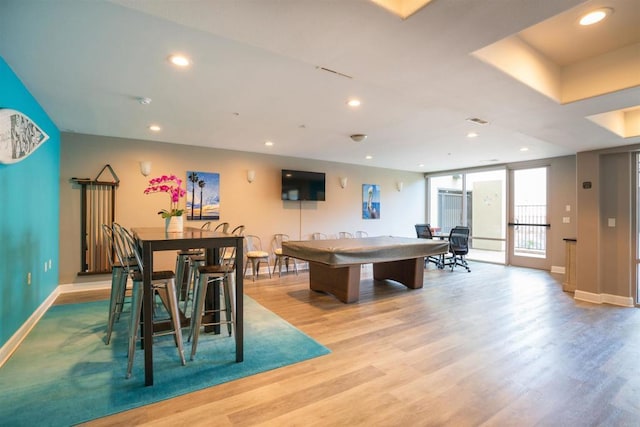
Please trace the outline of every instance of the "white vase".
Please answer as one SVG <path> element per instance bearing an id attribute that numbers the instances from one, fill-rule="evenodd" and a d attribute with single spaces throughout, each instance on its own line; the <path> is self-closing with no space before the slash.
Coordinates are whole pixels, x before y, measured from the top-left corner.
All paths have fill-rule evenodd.
<path id="1" fill-rule="evenodd" d="M 165 219 L 165 228 L 166 232 L 171 233 L 179 233 L 183 232 L 184 223 L 183 220 L 183 216 L 171 216 Z"/>

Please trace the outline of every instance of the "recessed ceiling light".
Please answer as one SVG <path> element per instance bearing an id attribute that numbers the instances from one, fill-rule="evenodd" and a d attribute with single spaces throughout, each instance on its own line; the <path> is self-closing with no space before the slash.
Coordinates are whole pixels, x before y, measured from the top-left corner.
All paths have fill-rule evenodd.
<path id="1" fill-rule="evenodd" d="M 275 144 L 271 141 L 266 141 L 264 144 L 265 146 L 270 147 L 274 145 Z"/>
<path id="2" fill-rule="evenodd" d="M 524 147 L 520 148 L 521 153 L 522 152 L 525 152 L 529 150 L 529 148 L 527 147 Z"/>
<path id="3" fill-rule="evenodd" d="M 183 55 L 179 54 L 175 54 L 170 56 L 169 56 L 168 60 L 173 64 L 179 67 L 186 67 L 190 65 L 191 63 L 190 59 Z"/>
<path id="4" fill-rule="evenodd" d="M 371 160 L 373 157 L 370 155 L 366 155 L 365 158 L 367 160 Z"/>
<path id="5" fill-rule="evenodd" d="M 601 21 L 611 14 L 613 10 L 610 8 L 602 8 L 590 12 L 582 16 L 579 21 L 579 24 L 583 26 L 587 26 L 595 24 Z"/>
<path id="6" fill-rule="evenodd" d="M 159 132 L 161 129 L 162 128 L 158 125 L 157 125 L 154 124 L 149 126 L 149 130 L 153 131 L 154 132 Z"/>
<path id="7" fill-rule="evenodd" d="M 152 99 L 147 97 L 138 97 L 137 99 L 140 104 L 143 105 L 149 105 L 152 101 Z"/>
<path id="8" fill-rule="evenodd" d="M 423 165 L 422 163 L 418 165 L 418 167 L 423 168 L 424 167 L 424 163 Z"/>
<path id="9" fill-rule="evenodd" d="M 467 138 L 476 138 L 478 135 L 478 133 L 474 132 L 470 132 L 466 134 Z"/>
<path id="10" fill-rule="evenodd" d="M 358 99 L 351 99 L 346 103 L 351 107 L 357 107 L 361 105 L 361 101 Z"/>

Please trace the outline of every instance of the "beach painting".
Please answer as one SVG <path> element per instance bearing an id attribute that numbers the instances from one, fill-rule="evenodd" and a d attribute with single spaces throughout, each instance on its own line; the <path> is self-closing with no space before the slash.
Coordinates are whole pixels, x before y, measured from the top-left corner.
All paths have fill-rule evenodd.
<path id="1" fill-rule="evenodd" d="M 186 189 L 187 193 L 187 199 L 186 208 L 187 220 L 216 220 L 220 219 L 220 173 L 187 171 Z"/>
<path id="2" fill-rule="evenodd" d="M 363 184 L 362 189 L 362 219 L 380 219 L 380 186 L 375 184 Z"/>
<path id="3" fill-rule="evenodd" d="M 0 109 L 0 163 L 14 163 L 23 160 L 31 154 L 50 137 L 41 129 L 27 116 L 15 110 L 9 109 Z"/>

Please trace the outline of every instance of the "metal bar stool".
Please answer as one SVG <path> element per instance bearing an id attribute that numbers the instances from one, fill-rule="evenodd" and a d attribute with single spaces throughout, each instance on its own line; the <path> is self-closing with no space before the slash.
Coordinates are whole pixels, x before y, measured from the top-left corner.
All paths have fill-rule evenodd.
<path id="1" fill-rule="evenodd" d="M 102 224 L 102 230 L 108 241 L 109 262 L 112 268 L 112 276 L 110 296 L 108 320 L 105 343 L 109 345 L 113 329 L 114 323 L 119 320 L 120 314 L 122 312 L 125 298 L 126 286 L 128 275 L 127 267 L 123 262 L 122 258 L 114 240 L 112 228 L 106 224 Z M 113 260 L 114 251 L 119 261 Z"/>
<path id="2" fill-rule="evenodd" d="M 132 295 L 132 306 L 129 331 L 128 360 L 126 377 L 130 379 L 134 360 L 137 337 L 140 326 L 143 296 L 143 270 L 141 257 L 137 246 L 131 234 L 123 227 L 117 227 L 116 234 L 126 248 L 134 255 L 138 268 L 132 275 L 133 286 Z M 170 334 L 174 335 L 175 342 L 177 346 L 182 365 L 186 365 L 183 348 L 183 343 L 175 282 L 175 274 L 171 271 L 153 271 L 151 279 L 152 291 L 159 294 L 168 312 L 172 329 L 164 332 L 153 333 L 153 337 Z"/>
<path id="3" fill-rule="evenodd" d="M 192 257 L 202 256 L 205 252 L 200 249 L 191 249 L 187 250 L 182 250 L 177 252 L 175 273 L 176 275 L 176 290 L 180 300 L 182 301 L 188 301 L 188 295 L 190 291 L 191 283 L 189 282 L 190 278 L 189 269 L 189 264 Z M 220 228 L 226 229 L 228 227 L 228 223 L 221 223 L 216 227 L 214 231 L 219 231 Z M 201 226 L 201 230 L 209 230 L 211 225 L 210 220 Z M 185 309 L 186 307 L 186 302 L 185 303 Z"/>
<path id="4" fill-rule="evenodd" d="M 206 265 L 198 267 L 198 280 L 194 292 L 194 301 L 191 318 L 191 326 L 189 340 L 193 339 L 191 343 L 191 351 L 190 360 L 193 360 L 195 356 L 199 339 L 200 331 L 203 326 L 227 325 L 228 333 L 231 336 L 235 327 L 235 321 L 231 296 L 231 289 L 228 274 L 234 267 L 227 265 Z M 205 310 L 205 298 L 207 290 L 210 286 L 218 286 L 223 296 L 224 305 L 217 309 Z M 203 322 L 203 316 L 217 313 L 225 313 L 225 320 Z"/>

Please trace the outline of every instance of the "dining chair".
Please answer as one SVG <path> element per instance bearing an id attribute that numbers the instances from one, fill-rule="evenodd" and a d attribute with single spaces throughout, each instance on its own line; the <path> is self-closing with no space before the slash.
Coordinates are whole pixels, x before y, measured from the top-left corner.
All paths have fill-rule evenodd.
<path id="1" fill-rule="evenodd" d="M 228 232 L 229 224 L 228 222 L 222 222 L 215 227 L 214 230 L 215 231 L 226 233 Z"/>
<path id="2" fill-rule="evenodd" d="M 242 236 L 244 233 L 245 226 L 243 225 L 239 225 L 234 228 L 231 233 L 232 234 L 236 236 Z"/>
<path id="3" fill-rule="evenodd" d="M 312 234 L 312 240 L 325 240 L 327 239 L 327 235 L 323 233 L 317 232 L 316 232 Z"/>
<path id="4" fill-rule="evenodd" d="M 134 238 L 126 228 L 120 226 L 114 229 L 114 234 L 126 251 L 133 254 L 138 268 L 132 272 L 132 282 L 133 282 L 129 331 L 128 358 L 126 377 L 130 379 L 135 355 L 135 350 L 138 333 L 140 328 L 144 289 L 143 284 L 143 265 L 141 255 Z M 158 295 L 167 311 L 171 327 L 169 331 L 154 332 L 152 337 L 171 334 L 174 338 L 182 365 L 186 364 L 183 348 L 183 343 L 176 289 L 174 271 L 152 271 L 151 279 L 152 292 Z M 158 314 L 154 307 L 149 307 L 154 311 L 154 315 Z M 162 321 L 166 322 L 166 319 L 158 319 L 158 322 Z"/>
<path id="5" fill-rule="evenodd" d="M 363 238 L 368 237 L 368 233 L 365 231 L 356 231 L 355 233 L 355 237 L 358 238 Z"/>
<path id="6" fill-rule="evenodd" d="M 259 273 L 260 263 L 264 261 L 267 265 L 269 276 L 271 279 L 271 272 L 269 262 L 269 253 L 263 250 L 260 238 L 255 235 L 246 235 L 244 240 L 245 246 L 245 252 L 247 260 L 245 264 L 244 275 L 246 276 L 249 265 L 251 263 L 252 271 L 252 275 L 254 282 Z"/>
<path id="7" fill-rule="evenodd" d="M 282 249 L 282 242 L 290 240 L 288 234 L 275 234 L 273 237 L 271 246 L 272 252 L 274 256 L 274 273 L 277 265 L 279 277 L 281 277 L 281 269 L 284 261 L 287 272 L 289 271 L 289 261 L 290 259 L 293 263 L 294 270 L 296 275 L 298 275 L 296 260 L 293 258 L 283 254 Z"/>
<path id="8" fill-rule="evenodd" d="M 341 239 L 349 238 L 353 238 L 353 237 L 352 233 L 348 232 L 339 232 L 338 234 L 338 238 Z"/>

